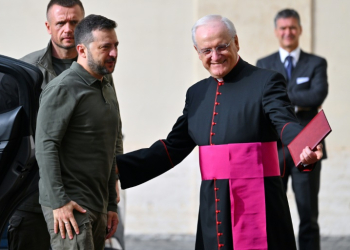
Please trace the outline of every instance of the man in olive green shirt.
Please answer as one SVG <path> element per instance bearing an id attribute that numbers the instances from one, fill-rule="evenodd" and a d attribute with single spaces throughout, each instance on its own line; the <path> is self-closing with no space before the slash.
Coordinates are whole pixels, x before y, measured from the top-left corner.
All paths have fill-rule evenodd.
<path id="1" fill-rule="evenodd" d="M 67 245 L 75 249 L 103 249 L 104 239 L 112 236 L 116 230 L 118 222 L 115 183 L 116 185 L 115 166 L 115 160 L 116 150 L 121 142 L 120 134 L 121 126 L 118 103 L 114 89 L 109 83 L 105 75 L 111 74 L 114 70 L 118 53 L 117 47 L 119 43 L 115 31 L 116 23 L 102 16 L 90 15 L 81 21 L 77 26 L 74 33 L 78 55 L 78 60 L 67 70 L 62 73 L 47 85 L 41 94 L 36 133 L 36 155 L 40 172 L 39 190 L 40 194 L 39 198 L 50 233 L 52 249 L 59 249 Z"/>

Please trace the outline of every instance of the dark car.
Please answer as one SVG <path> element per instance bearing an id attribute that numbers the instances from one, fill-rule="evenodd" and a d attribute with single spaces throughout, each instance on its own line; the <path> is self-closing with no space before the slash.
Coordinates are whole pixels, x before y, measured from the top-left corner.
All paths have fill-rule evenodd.
<path id="1" fill-rule="evenodd" d="M 6 227 L 9 219 L 20 203 L 38 189 L 38 168 L 35 158 L 35 147 L 34 149 L 36 119 L 38 107 L 38 98 L 40 93 L 43 77 L 41 71 L 37 68 L 31 65 L 15 59 L 0 55 L 0 233 L 2 233 Z"/>

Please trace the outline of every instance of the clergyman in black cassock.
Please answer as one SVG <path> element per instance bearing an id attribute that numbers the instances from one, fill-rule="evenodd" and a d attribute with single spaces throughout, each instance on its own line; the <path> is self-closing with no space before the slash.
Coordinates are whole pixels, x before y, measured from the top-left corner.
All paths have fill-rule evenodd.
<path id="1" fill-rule="evenodd" d="M 200 193 L 200 204 L 196 244 L 195 250 L 238 250 L 243 249 L 296 250 L 294 235 L 288 204 L 279 173 L 276 141 L 282 136 L 282 140 L 286 145 L 298 134 L 302 127 L 298 122 L 286 93 L 285 81 L 282 75 L 275 72 L 254 67 L 238 56 L 239 44 L 233 24 L 227 19 L 220 16 L 210 15 L 198 20 L 193 29 L 193 42 L 204 67 L 210 72 L 211 76 L 191 86 L 187 92 L 184 110 L 166 139 L 155 142 L 150 148 L 142 149 L 116 157 L 122 188 L 133 187 L 149 180 L 172 168 L 180 162 L 198 145 L 201 152 L 200 156 L 202 175 L 202 181 Z M 312 163 L 323 154 L 319 146 L 317 153 L 304 149 L 302 163 Z M 256 193 L 262 194 L 256 199 L 263 203 L 257 207 L 252 197 Z M 278 173 L 270 175 L 266 172 L 278 168 Z M 214 165 L 224 159 L 229 165 Z M 247 194 L 247 190 L 254 190 Z"/>

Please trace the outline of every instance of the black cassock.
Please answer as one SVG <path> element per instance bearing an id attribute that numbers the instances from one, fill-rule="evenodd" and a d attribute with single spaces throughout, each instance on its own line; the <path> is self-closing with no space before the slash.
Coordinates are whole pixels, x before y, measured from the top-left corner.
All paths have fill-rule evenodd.
<path id="1" fill-rule="evenodd" d="M 285 83 L 283 76 L 276 72 L 257 68 L 244 61 L 240 58 L 236 66 L 224 78 L 223 84 L 210 77 L 195 84 L 188 89 L 183 115 L 179 117 L 167 139 L 155 142 L 150 148 L 142 149 L 116 157 L 122 188 L 127 188 L 135 186 L 147 181 L 167 171 L 180 162 L 192 151 L 195 146 L 218 145 L 237 143 L 274 142 L 278 140 L 282 131 L 282 141 L 286 145 L 299 133 L 302 128 L 295 115 L 287 95 Z M 215 249 L 226 250 L 233 249 L 234 244 L 232 234 L 229 182 L 223 178 L 216 180 L 202 180 L 200 195 L 200 207 L 196 243 L 196 250 L 211 250 Z M 267 244 L 269 250 L 283 250 L 296 249 L 293 229 L 286 195 L 279 176 L 271 176 L 263 178 L 265 198 Z M 220 213 L 216 212 L 215 199 L 220 200 Z M 215 193 L 213 188 L 219 188 L 220 192 Z M 219 219 L 221 225 L 216 225 Z M 234 248 L 240 250 L 238 246 Z"/>

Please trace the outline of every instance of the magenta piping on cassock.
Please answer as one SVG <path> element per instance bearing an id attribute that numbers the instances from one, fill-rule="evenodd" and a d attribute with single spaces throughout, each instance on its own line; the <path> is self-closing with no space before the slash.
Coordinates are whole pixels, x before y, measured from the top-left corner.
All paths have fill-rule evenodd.
<path id="1" fill-rule="evenodd" d="M 276 142 L 269 142 L 259 143 L 241 143 L 207 146 L 199 146 L 200 165 L 202 180 L 213 180 L 228 179 L 230 187 L 231 217 L 233 244 L 235 250 L 246 249 L 252 249 L 267 250 L 266 215 L 264 177 L 275 176 L 280 176 L 280 171 L 278 161 L 277 146 Z"/>

